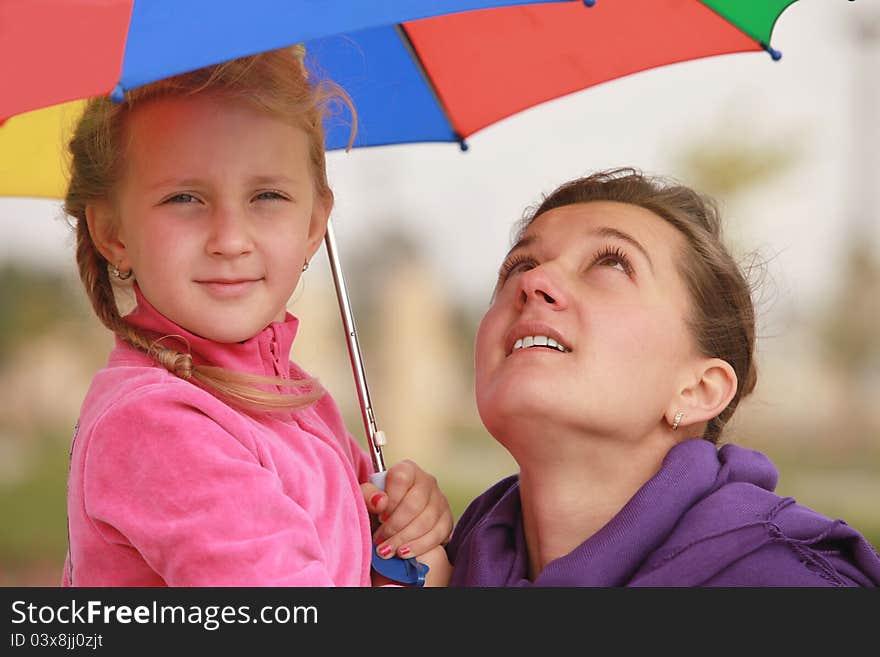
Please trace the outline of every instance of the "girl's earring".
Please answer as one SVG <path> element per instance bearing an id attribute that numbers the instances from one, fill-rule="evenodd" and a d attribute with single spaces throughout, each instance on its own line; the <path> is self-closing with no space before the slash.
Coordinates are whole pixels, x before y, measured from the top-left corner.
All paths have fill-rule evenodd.
<path id="1" fill-rule="evenodd" d="M 111 265 L 111 272 L 113 276 L 122 281 L 126 280 L 130 278 L 133 272 L 130 268 L 127 272 L 121 272 L 117 265 Z"/>
<path id="2" fill-rule="evenodd" d="M 304 264 L 301 271 L 304 272 L 308 269 L 309 265 L 309 261 L 307 259 L 304 263 Z"/>
<path id="3" fill-rule="evenodd" d="M 671 427 L 673 431 L 677 430 L 682 419 L 684 415 L 684 411 L 678 411 L 674 417 L 673 423 L 672 423 Z"/>

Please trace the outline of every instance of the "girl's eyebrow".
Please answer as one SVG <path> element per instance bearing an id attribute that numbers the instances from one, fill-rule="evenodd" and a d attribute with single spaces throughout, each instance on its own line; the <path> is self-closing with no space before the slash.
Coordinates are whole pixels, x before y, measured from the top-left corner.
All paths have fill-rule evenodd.
<path id="1" fill-rule="evenodd" d="M 197 178 L 178 178 L 172 177 L 158 181 L 150 186 L 150 189 L 157 189 L 165 187 L 198 187 L 207 185 L 207 181 Z M 248 179 L 248 183 L 252 185 L 267 185 L 290 184 L 296 182 L 294 179 L 284 175 L 255 175 Z"/>

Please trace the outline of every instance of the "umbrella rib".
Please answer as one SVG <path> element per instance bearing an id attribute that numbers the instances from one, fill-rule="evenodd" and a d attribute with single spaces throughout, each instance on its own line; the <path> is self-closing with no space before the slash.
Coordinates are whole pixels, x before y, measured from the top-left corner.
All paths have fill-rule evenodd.
<path id="1" fill-rule="evenodd" d="M 399 37 L 409 53 L 425 83 L 445 117 L 450 127 L 462 150 L 467 150 L 467 146 L 464 138 L 456 129 L 449 110 L 439 93 L 433 80 L 425 67 L 421 58 L 404 25 L 398 22 L 395 26 L 395 28 Z"/>

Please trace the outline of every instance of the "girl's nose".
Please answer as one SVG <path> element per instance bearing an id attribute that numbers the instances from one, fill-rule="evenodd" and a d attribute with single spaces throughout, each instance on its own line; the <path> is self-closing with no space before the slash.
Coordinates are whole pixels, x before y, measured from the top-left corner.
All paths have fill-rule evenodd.
<path id="1" fill-rule="evenodd" d="M 210 254 L 223 257 L 234 257 L 250 253 L 254 247 L 253 241 L 248 220 L 244 212 L 238 209 L 221 207 L 217 209 L 211 219 L 211 228 L 209 238 L 206 244 L 206 248 Z"/>
<path id="2" fill-rule="evenodd" d="M 561 284 L 557 283 L 552 273 L 546 264 L 544 264 L 524 272 L 518 278 L 520 288 L 517 301 L 519 307 L 523 308 L 530 303 L 536 303 L 540 305 L 550 306 L 554 310 L 564 310 L 567 306 L 567 295 L 563 290 Z"/>

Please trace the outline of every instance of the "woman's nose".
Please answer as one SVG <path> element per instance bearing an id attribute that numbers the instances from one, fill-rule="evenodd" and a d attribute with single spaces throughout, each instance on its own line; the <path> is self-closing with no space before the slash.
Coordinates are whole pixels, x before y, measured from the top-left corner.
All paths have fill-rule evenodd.
<path id="1" fill-rule="evenodd" d="M 245 212 L 236 208 L 226 207 L 218 207 L 211 218 L 211 228 L 206 247 L 210 254 L 225 257 L 233 257 L 252 252 L 254 245 L 249 223 Z"/>
<path id="2" fill-rule="evenodd" d="M 541 305 L 550 306 L 555 310 L 564 310 L 567 306 L 567 296 L 546 265 L 541 265 L 522 273 L 519 277 L 520 290 L 518 296 L 519 307 L 524 307 L 530 303 L 535 303 Z"/>

